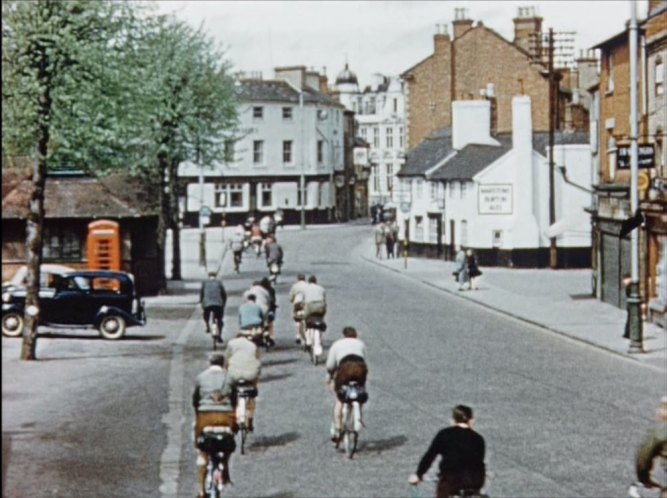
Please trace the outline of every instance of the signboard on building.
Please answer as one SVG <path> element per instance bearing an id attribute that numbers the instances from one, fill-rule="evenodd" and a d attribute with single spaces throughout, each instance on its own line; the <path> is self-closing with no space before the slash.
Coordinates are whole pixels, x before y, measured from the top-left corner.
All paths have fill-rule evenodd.
<path id="1" fill-rule="evenodd" d="M 353 150 L 353 160 L 355 166 L 368 166 L 368 148 L 364 147 L 355 147 Z"/>
<path id="2" fill-rule="evenodd" d="M 638 167 L 649 169 L 654 167 L 655 163 L 654 158 L 655 158 L 654 147 L 652 144 L 638 145 Z M 631 157 L 631 151 L 630 146 L 618 146 L 617 153 L 617 169 L 630 169 Z"/>
<path id="3" fill-rule="evenodd" d="M 504 215 L 513 213 L 513 186 L 510 184 L 487 184 L 478 186 L 478 210 L 479 214 L 500 214 Z"/>

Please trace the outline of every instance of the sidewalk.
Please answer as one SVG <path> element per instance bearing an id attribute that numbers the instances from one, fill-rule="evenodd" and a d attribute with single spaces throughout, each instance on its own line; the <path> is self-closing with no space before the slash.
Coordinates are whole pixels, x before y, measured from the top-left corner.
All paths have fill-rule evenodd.
<path id="1" fill-rule="evenodd" d="M 454 262 L 421 258 L 408 258 L 406 270 L 404 259 L 378 259 L 374 257 L 375 248 L 370 239 L 362 256 L 366 261 L 416 280 L 450 294 L 569 338 L 657 367 L 661 370 L 667 369 L 667 332 L 656 325 L 644 322 L 643 332 L 645 353 L 639 354 L 628 354 L 629 341 L 622 337 L 626 316 L 625 311 L 591 297 L 590 270 L 515 269 L 492 267 L 481 268 L 483 274 L 478 280 L 479 290 L 460 291 L 452 273 L 455 268 Z"/>

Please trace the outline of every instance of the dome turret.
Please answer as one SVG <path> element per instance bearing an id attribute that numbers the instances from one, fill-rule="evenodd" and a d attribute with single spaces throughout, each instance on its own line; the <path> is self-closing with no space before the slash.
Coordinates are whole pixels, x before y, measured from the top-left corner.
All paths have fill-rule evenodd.
<path id="1" fill-rule="evenodd" d="M 346 62 L 344 70 L 339 73 L 336 78 L 335 83 L 336 85 L 348 83 L 355 84 L 359 84 L 355 73 L 350 70 Z"/>

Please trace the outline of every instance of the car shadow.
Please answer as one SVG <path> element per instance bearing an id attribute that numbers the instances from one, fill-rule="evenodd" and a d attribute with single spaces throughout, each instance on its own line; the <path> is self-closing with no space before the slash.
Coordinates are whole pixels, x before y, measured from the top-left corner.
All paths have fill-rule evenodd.
<path id="1" fill-rule="evenodd" d="M 295 441 L 300 438 L 300 434 L 296 432 L 289 432 L 274 436 L 260 436 L 254 439 L 248 447 L 250 451 L 265 451 L 271 448 L 284 446 Z"/>
<path id="2" fill-rule="evenodd" d="M 122 352 L 111 354 L 85 355 L 77 356 L 37 357 L 39 362 L 71 361 L 76 360 L 83 360 L 87 361 L 93 359 L 121 358 L 136 357 L 140 357 L 144 358 L 149 357 L 161 357 L 165 359 L 171 359 L 171 352 L 167 351 L 155 351 L 153 352 L 142 352 L 132 353 Z"/>
<path id="3" fill-rule="evenodd" d="M 371 440 L 365 440 L 360 437 L 359 446 L 359 451 L 376 453 L 380 453 L 402 446 L 408 441 L 408 437 L 402 435 L 392 437 L 383 439 Z"/>

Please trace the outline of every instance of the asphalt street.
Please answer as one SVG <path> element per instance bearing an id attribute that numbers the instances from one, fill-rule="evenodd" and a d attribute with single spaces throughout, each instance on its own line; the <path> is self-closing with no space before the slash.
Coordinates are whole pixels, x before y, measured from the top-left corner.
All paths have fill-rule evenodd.
<path id="1" fill-rule="evenodd" d="M 407 481 L 436 431 L 449 424 L 450 409 L 461 402 L 475 409 L 476 429 L 487 439 L 487 493 L 493 497 L 623 496 L 634 478 L 632 460 L 637 445 L 652 422 L 657 399 L 665 392 L 665 376 L 642 364 L 561 337 L 373 265 L 359 257 L 372 255 L 372 231 L 368 224 L 277 232 L 287 255 L 278 285 L 277 348 L 264 355 L 256 422 L 246 455 L 234 454 L 231 463 L 233 486 L 225 490 L 228 496 L 307 497 L 406 497 L 412 493 Z M 115 343 L 98 340 L 93 332 L 41 337 L 38 352 L 42 361 L 26 364 L 17 361 L 19 341 L 3 340 L 3 496 L 193 497 L 196 493 L 190 393 L 195 376 L 204 366 L 211 339 L 204 334 L 194 293 L 158 298 L 149 310 L 149 326 L 130 330 L 126 339 Z M 327 290 L 329 329 L 325 335 L 325 347 L 340 336 L 344 325 L 354 325 L 367 345 L 370 399 L 365 408 L 359 453 L 350 461 L 327 439 L 334 396 L 324 389 L 325 368 L 313 366 L 295 344 L 287 293 L 298 272 L 316 275 Z M 267 274 L 264 261 L 247 252 L 239 276 L 229 274 L 229 257 L 223 264 L 223 280 L 230 296 L 226 311 L 225 338 L 233 336 L 242 292 L 255 280 Z M 197 247 L 184 243 L 185 265 L 196 265 Z M 432 493 L 432 485 L 423 484 L 423 497 Z"/>

